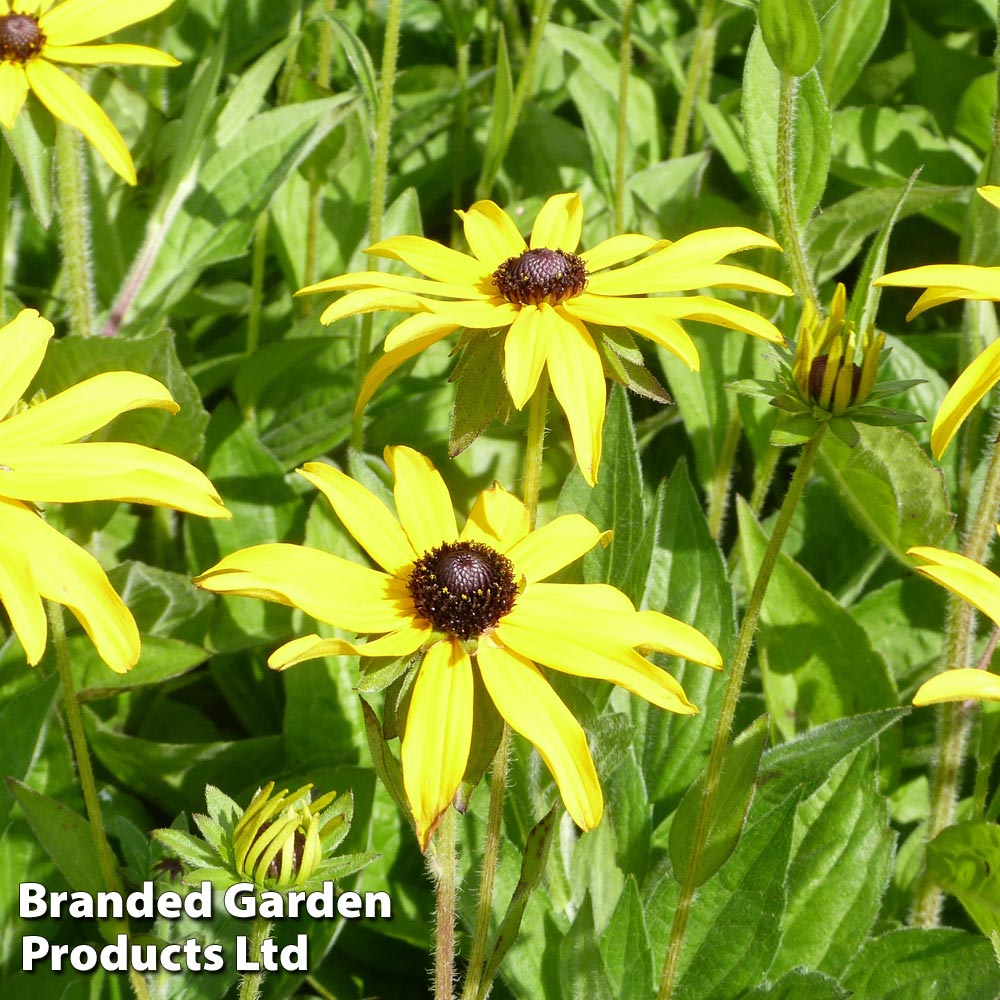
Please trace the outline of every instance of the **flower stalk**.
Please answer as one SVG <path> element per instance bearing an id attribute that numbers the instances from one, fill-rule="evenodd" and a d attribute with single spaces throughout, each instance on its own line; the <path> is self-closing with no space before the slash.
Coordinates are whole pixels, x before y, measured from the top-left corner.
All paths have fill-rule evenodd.
<path id="1" fill-rule="evenodd" d="M 457 872 L 456 810 L 450 806 L 443 813 L 434 838 L 434 856 L 433 861 L 436 892 L 436 937 L 435 960 L 435 1000 L 452 1000 L 454 981 L 455 936 Z"/>
<path id="2" fill-rule="evenodd" d="M 695 102 L 710 78 L 714 57 L 717 32 L 716 15 L 716 0 L 705 0 L 700 9 L 693 47 L 678 110 L 670 151 L 671 160 L 683 157 L 687 151 L 688 139 L 692 124 Z"/>
<path id="3" fill-rule="evenodd" d="M 263 943 L 267 938 L 271 925 L 269 920 L 260 916 L 256 916 L 253 921 L 248 944 L 248 955 L 260 966 L 261 960 Z M 263 970 L 248 972 L 242 976 L 239 989 L 238 1000 L 258 1000 L 265 974 Z"/>
<path id="4" fill-rule="evenodd" d="M 798 465 L 788 488 L 762 559 L 742 621 L 732 662 L 722 705 L 712 744 L 687 867 L 681 875 L 681 887 L 672 925 L 657 1000 L 668 1000 L 673 994 L 683 944 L 695 894 L 697 873 L 710 831 L 709 826 L 731 728 L 739 698 L 744 674 L 764 598 L 790 522 L 809 478 L 826 428 L 822 424 L 803 449 Z"/>
<path id="5" fill-rule="evenodd" d="M 619 50 L 619 76 L 618 123 L 616 141 L 616 160 L 614 190 L 615 202 L 612 235 L 625 230 L 626 214 L 626 167 L 628 136 L 628 110 L 629 80 L 632 64 L 632 36 L 633 0 L 624 0 L 620 16 L 621 22 L 621 36 Z"/>
<path id="6" fill-rule="evenodd" d="M 87 203 L 87 179 L 82 160 L 83 152 L 82 138 L 76 130 L 60 123 L 56 131 L 57 188 L 58 194 L 63 264 L 66 277 L 66 300 L 68 305 L 71 334 L 88 337 L 93 334 L 94 299 L 89 222 Z"/>

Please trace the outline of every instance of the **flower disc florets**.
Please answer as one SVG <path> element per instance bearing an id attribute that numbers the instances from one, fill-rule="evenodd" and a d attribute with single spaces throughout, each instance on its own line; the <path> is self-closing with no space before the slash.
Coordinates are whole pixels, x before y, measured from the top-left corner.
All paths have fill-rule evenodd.
<path id="1" fill-rule="evenodd" d="M 509 559 L 489 546 L 478 542 L 446 542 L 426 553 L 414 563 L 407 583 L 418 613 L 440 631 L 452 634 L 464 640 L 475 637 L 494 627 L 513 607 L 518 592 L 513 565 Z"/>
<path id="2" fill-rule="evenodd" d="M 580 257 L 564 251 L 541 248 L 526 250 L 518 256 L 507 258 L 492 275 L 497 290 L 510 302 L 519 305 L 537 305 L 543 302 L 556 305 L 582 292 L 587 282 L 586 266 Z"/>
<path id="3" fill-rule="evenodd" d="M 0 61 L 8 61 L 18 63 L 25 63 L 40 53 L 46 40 L 44 33 L 40 29 L 38 19 L 31 15 L 14 13 L 0 16 Z"/>

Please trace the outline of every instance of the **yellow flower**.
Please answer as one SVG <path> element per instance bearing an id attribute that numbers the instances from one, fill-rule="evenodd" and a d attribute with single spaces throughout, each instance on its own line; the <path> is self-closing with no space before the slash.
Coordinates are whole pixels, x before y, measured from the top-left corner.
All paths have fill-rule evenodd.
<path id="1" fill-rule="evenodd" d="M 46 523 L 35 506 L 42 503 L 114 500 L 162 505 L 208 517 L 230 517 L 209 480 L 190 464 L 172 455 L 139 445 L 113 442 L 78 442 L 123 412 L 149 406 L 175 412 L 179 408 L 163 385 L 148 376 L 131 372 L 109 372 L 94 376 L 38 404 L 25 407 L 19 401 L 42 362 L 54 328 L 34 310 L 25 309 L 0 331 L 0 494 L 0 597 L 31 666 L 37 663 L 45 651 L 47 632 L 42 597 L 70 608 L 92 640 L 103 660 L 118 673 L 134 667 L 141 649 L 137 624 L 94 557 Z"/>
<path id="2" fill-rule="evenodd" d="M 1000 577 L 967 557 L 935 547 L 913 547 L 906 553 L 927 564 L 915 567 L 919 573 L 938 583 L 973 605 L 1000 626 Z M 947 701 L 963 701 L 968 699 L 1000 701 L 1000 677 L 983 669 L 960 668 L 947 670 L 923 684 L 913 697 L 913 703 L 918 706 Z"/>
<path id="3" fill-rule="evenodd" d="M 53 6 L 50 0 L 0 0 L 0 124 L 11 129 L 30 88 L 54 117 L 78 129 L 120 176 L 133 186 L 137 181 L 133 162 L 122 137 L 100 106 L 68 75 L 57 68 L 54 63 L 81 65 L 130 65 L 175 66 L 179 63 L 171 56 L 154 48 L 131 44 L 86 45 L 93 40 L 150 17 L 166 9 L 174 0 L 66 0 Z"/>
<path id="4" fill-rule="evenodd" d="M 565 515 L 532 532 L 525 505 L 497 484 L 480 494 L 463 529 L 459 531 L 446 484 L 428 459 L 408 447 L 387 448 L 385 457 L 394 473 L 397 518 L 368 490 L 328 464 L 309 463 L 299 472 L 326 495 L 343 523 L 381 569 L 370 569 L 323 551 L 292 544 L 263 544 L 233 553 L 196 579 L 197 585 L 217 593 L 249 596 L 297 607 L 324 623 L 378 637 L 361 644 L 312 634 L 292 641 L 272 653 L 268 665 L 279 670 L 308 659 L 332 655 L 401 657 L 425 650 L 413 688 L 401 751 L 404 786 L 422 847 L 458 790 L 469 756 L 473 727 L 473 670 L 477 670 L 500 716 L 535 745 L 554 777 L 569 813 L 581 829 L 591 829 L 602 819 L 603 799 L 584 732 L 535 664 L 570 674 L 610 681 L 671 712 L 696 713 L 677 680 L 645 659 L 636 648 L 663 651 L 721 668 L 718 650 L 696 629 L 654 611 L 636 611 L 626 595 L 607 585 L 547 584 L 544 580 L 588 551 L 603 537 L 596 527 L 580 515 Z"/>
<path id="5" fill-rule="evenodd" d="M 393 237 L 375 244 L 365 252 L 403 262 L 426 277 L 416 278 L 380 272 L 351 273 L 303 288 L 298 294 L 356 289 L 323 311 L 323 323 L 366 312 L 388 310 L 412 313 L 384 339 L 384 356 L 375 364 L 363 385 L 355 412 L 362 409 L 385 378 L 406 361 L 460 328 L 488 331 L 506 328 L 504 372 L 510 397 L 519 410 L 529 401 L 545 366 L 556 398 L 567 415 L 579 467 L 590 484 L 596 480 L 606 399 L 602 361 L 589 326 L 624 327 L 668 349 L 696 371 L 699 366 L 698 350 L 677 320 L 694 319 L 732 328 L 781 344 L 782 336 L 771 323 L 747 309 L 704 295 L 646 298 L 650 293 L 672 293 L 714 286 L 790 295 L 791 290 L 773 278 L 717 261 L 734 252 L 759 247 L 779 249 L 773 240 L 745 228 L 731 227 L 696 232 L 673 243 L 635 234 L 619 235 L 577 255 L 584 214 L 579 194 L 559 194 L 548 199 L 537 216 L 527 245 L 512 219 L 491 201 L 479 201 L 461 215 L 472 257 L 418 236 Z M 614 266 L 641 256 L 623 268 Z"/>
<path id="6" fill-rule="evenodd" d="M 873 284 L 883 286 L 922 287 L 926 288 L 907 316 L 908 320 L 935 306 L 959 300 L 1000 301 L 1000 267 L 985 267 L 956 264 L 941 264 L 913 268 L 884 275 Z M 983 351 L 962 373 L 945 396 L 932 427 L 931 445 L 935 458 L 940 458 L 966 417 L 1000 379 L 1000 339 Z M 978 194 L 994 206 L 1000 209 L 1000 187 L 987 186 L 978 189 Z"/>

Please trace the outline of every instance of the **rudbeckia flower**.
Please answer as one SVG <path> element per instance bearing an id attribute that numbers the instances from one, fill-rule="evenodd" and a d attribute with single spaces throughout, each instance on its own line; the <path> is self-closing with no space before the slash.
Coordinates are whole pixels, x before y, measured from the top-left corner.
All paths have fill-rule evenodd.
<path id="1" fill-rule="evenodd" d="M 884 275 L 873 284 L 882 286 L 922 287 L 926 288 L 907 315 L 907 321 L 935 306 L 961 300 L 1000 301 L 1000 268 L 957 264 L 940 264 L 917 267 Z M 1000 379 L 1000 340 L 996 340 L 965 369 L 945 396 L 932 427 L 931 443 L 933 454 L 939 459 L 967 416 Z M 1000 208 L 1000 186 L 987 186 L 978 189 L 978 194 L 995 207 Z"/>
<path id="2" fill-rule="evenodd" d="M 87 44 L 96 39 L 164 11 L 174 0 L 66 0 L 53 6 L 50 0 L 0 0 L 0 124 L 11 129 L 30 88 L 54 117 L 78 129 L 121 177 L 134 186 L 137 179 L 132 159 L 121 135 L 98 104 L 68 75 L 57 68 L 56 63 L 80 65 L 144 65 L 173 67 L 179 62 L 161 50 L 134 44 Z"/>
<path id="3" fill-rule="evenodd" d="M 511 218 L 491 201 L 479 201 L 461 215 L 471 256 L 418 236 L 393 237 L 374 244 L 365 252 L 403 262 L 426 277 L 416 278 L 380 272 L 351 273 L 306 287 L 299 294 L 356 289 L 324 310 L 320 320 L 327 324 L 348 316 L 382 309 L 412 313 L 386 335 L 383 357 L 375 364 L 363 385 L 355 412 L 362 409 L 385 378 L 406 361 L 460 328 L 485 331 L 505 329 L 504 372 L 511 401 L 520 410 L 530 399 L 545 367 L 554 393 L 567 416 L 581 473 L 593 485 L 599 463 L 606 394 L 602 362 L 591 327 L 624 327 L 678 355 L 693 370 L 699 369 L 699 353 L 678 320 L 695 319 L 735 329 L 778 343 L 784 340 L 773 324 L 749 310 L 706 295 L 647 297 L 654 293 L 673 293 L 714 286 L 790 295 L 792 290 L 773 278 L 718 261 L 731 253 L 752 248 L 780 249 L 772 239 L 739 226 L 695 232 L 673 243 L 635 234 L 617 235 L 578 255 L 583 219 L 582 199 L 575 193 L 551 196 L 539 211 L 527 244 Z"/>
<path id="4" fill-rule="evenodd" d="M 368 490 L 328 464 L 309 463 L 299 472 L 326 495 L 344 525 L 380 568 L 374 570 L 323 551 L 292 544 L 262 544 L 228 555 L 194 582 L 216 593 L 251 596 L 293 606 L 330 625 L 371 636 L 363 643 L 308 634 L 272 652 L 268 665 L 279 670 L 309 659 L 326 656 L 401 657 L 424 651 L 413 686 L 401 751 L 404 786 L 422 847 L 457 793 L 468 761 L 473 729 L 474 670 L 478 673 L 499 714 L 536 747 L 554 777 L 569 814 L 582 829 L 591 829 L 602 819 L 603 799 L 584 731 L 552 689 L 539 666 L 570 674 L 610 681 L 669 711 L 687 715 L 697 712 L 674 677 L 647 661 L 638 649 L 663 651 L 720 668 L 722 662 L 714 645 L 694 628 L 654 611 L 637 611 L 626 596 L 611 586 L 546 583 L 546 579 L 593 547 L 603 534 L 581 515 L 565 515 L 532 532 L 525 505 L 497 484 L 480 495 L 460 532 L 445 482 L 427 458 L 405 446 L 386 449 L 386 459 L 394 473 L 395 516 Z"/>
<path id="5" fill-rule="evenodd" d="M 165 506 L 209 517 L 230 517 L 210 481 L 183 459 L 148 447 L 116 442 L 78 442 L 120 414 L 138 408 L 153 407 L 175 412 L 179 409 L 166 388 L 151 377 L 133 372 L 109 372 L 94 376 L 36 405 L 23 406 L 19 401 L 41 364 L 54 327 L 34 310 L 24 310 L 0 331 L 0 356 L 5 361 L 0 376 L 0 598 L 31 665 L 38 663 L 46 647 L 47 629 L 42 597 L 70 608 L 89 636 L 103 660 L 116 672 L 126 672 L 139 660 L 140 638 L 135 621 L 95 558 L 44 521 L 36 504 L 114 499 Z"/>
<path id="6" fill-rule="evenodd" d="M 1000 577 L 983 566 L 964 556 L 935 547 L 913 547 L 906 553 L 926 564 L 914 567 L 918 572 L 938 583 L 970 603 L 990 618 L 1000 627 Z M 913 703 L 919 706 L 947 701 L 982 700 L 1000 701 L 1000 677 L 983 669 L 959 668 L 947 670 L 923 684 L 913 697 Z"/>

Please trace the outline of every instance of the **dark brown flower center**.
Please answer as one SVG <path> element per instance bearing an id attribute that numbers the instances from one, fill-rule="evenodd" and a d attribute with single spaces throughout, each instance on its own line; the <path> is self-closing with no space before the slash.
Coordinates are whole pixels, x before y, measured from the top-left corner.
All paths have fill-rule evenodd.
<path id="1" fill-rule="evenodd" d="M 46 40 L 36 17 L 25 14 L 10 13 L 0 17 L 0 61 L 25 63 L 40 53 Z"/>
<path id="2" fill-rule="evenodd" d="M 586 285 L 587 273 L 585 265 L 580 257 L 564 251 L 541 248 L 527 250 L 518 256 L 506 259 L 493 274 L 493 280 L 497 289 L 509 302 L 519 305 L 535 305 L 546 301 L 554 305 L 580 293 Z"/>
<path id="3" fill-rule="evenodd" d="M 426 553 L 415 562 L 407 584 L 418 613 L 432 624 L 436 630 L 454 635 L 464 640 L 477 636 L 494 627 L 512 608 L 518 592 L 513 565 L 507 557 L 488 546 L 477 542 L 446 542 Z"/>
<path id="4" fill-rule="evenodd" d="M 811 364 L 809 378 L 809 393 L 810 401 L 824 407 L 828 407 L 832 402 L 832 397 L 839 380 L 844 377 L 843 372 L 845 365 L 845 358 L 840 359 L 837 373 L 831 382 L 830 398 L 825 400 L 821 398 L 829 360 L 829 355 L 822 355 L 815 358 Z M 861 367 L 854 363 L 850 363 L 851 369 L 851 382 L 850 405 L 856 401 L 861 382 L 862 372 Z"/>

